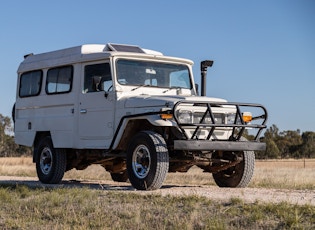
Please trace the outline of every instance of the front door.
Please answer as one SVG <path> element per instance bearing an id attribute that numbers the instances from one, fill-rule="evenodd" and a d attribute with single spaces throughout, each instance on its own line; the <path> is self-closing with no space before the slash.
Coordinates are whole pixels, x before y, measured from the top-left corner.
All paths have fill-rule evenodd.
<path id="1" fill-rule="evenodd" d="M 112 90 L 112 80 L 109 62 L 86 64 L 82 66 L 84 75 L 82 91 L 80 95 L 79 110 L 79 135 L 82 148 L 105 149 L 109 148 L 113 135 L 115 93 Z"/>

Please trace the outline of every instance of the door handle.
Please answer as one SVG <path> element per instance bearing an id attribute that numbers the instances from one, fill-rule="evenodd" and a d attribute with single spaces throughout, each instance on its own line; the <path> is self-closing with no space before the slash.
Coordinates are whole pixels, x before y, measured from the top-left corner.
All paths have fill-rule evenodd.
<path id="1" fill-rule="evenodd" d="M 87 110 L 86 109 L 82 109 L 81 108 L 80 113 L 83 114 L 87 113 Z"/>

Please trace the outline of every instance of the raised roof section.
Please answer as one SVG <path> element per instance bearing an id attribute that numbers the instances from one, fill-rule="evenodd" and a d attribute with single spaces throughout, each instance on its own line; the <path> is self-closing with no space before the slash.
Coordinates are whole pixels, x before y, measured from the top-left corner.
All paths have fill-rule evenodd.
<path id="1" fill-rule="evenodd" d="M 138 46 L 131 45 L 115 44 L 109 43 L 107 44 L 87 44 L 79 46 L 58 50 L 45 53 L 38 54 L 34 54 L 25 55 L 25 58 L 21 64 L 18 71 L 27 71 L 40 68 L 49 68 L 54 66 L 72 64 L 81 61 L 87 60 L 91 58 L 95 60 L 105 58 L 111 56 L 114 52 L 121 53 L 132 53 L 141 55 L 142 54 L 147 54 L 157 56 L 164 56 L 161 52 L 156 51 L 147 49 L 143 49 Z"/>
<path id="2" fill-rule="evenodd" d="M 101 53 L 108 52 L 122 52 L 141 53 L 157 55 L 164 55 L 160 52 L 147 49 L 143 49 L 138 46 L 117 44 L 116 44 L 109 43 L 105 45 L 103 44 L 87 44 L 79 46 L 64 49 L 33 55 L 25 55 L 25 59 L 35 59 L 40 57 L 41 60 L 49 58 L 50 59 L 54 57 L 58 57 L 59 58 L 78 55 L 85 54 Z"/>
<path id="3" fill-rule="evenodd" d="M 105 49 L 106 47 L 106 45 L 100 44 L 85 44 L 87 45 L 82 45 L 81 48 L 81 52 L 79 53 L 84 54 L 98 53 L 106 51 L 109 51 Z"/>

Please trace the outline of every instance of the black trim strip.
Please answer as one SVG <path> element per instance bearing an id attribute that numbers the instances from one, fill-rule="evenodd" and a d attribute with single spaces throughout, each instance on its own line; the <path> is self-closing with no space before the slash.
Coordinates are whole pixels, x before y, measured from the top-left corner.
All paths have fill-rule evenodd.
<path id="1" fill-rule="evenodd" d="M 109 150 L 112 150 L 112 148 L 115 142 L 121 127 L 123 122 L 125 119 L 139 117 L 153 115 L 157 115 L 162 114 L 168 112 L 166 111 L 160 111 L 156 112 L 149 112 L 140 114 L 126 115 L 121 118 L 118 126 L 116 130 L 112 141 L 110 145 Z"/>

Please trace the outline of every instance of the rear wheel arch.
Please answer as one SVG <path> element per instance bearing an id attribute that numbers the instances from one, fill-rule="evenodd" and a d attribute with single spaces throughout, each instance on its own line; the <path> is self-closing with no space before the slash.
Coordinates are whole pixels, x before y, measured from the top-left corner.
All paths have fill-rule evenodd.
<path id="1" fill-rule="evenodd" d="M 43 138 L 47 137 L 51 137 L 51 135 L 49 131 L 41 131 L 36 133 L 33 145 L 33 162 L 35 163 L 37 158 L 38 152 L 38 148 L 40 143 Z"/>

